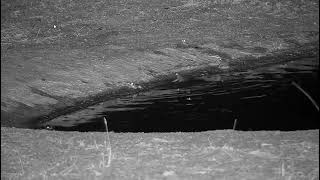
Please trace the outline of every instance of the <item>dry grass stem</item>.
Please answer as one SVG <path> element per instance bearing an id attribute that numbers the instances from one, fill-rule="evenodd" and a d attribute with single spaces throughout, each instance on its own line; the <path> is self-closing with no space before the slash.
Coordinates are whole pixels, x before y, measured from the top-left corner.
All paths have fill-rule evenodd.
<path id="1" fill-rule="evenodd" d="M 233 126 L 233 130 L 237 129 L 236 128 L 237 123 L 237 119 L 235 119 L 234 122 Z"/>
<path id="2" fill-rule="evenodd" d="M 36 38 L 37 39 L 41 29 L 40 27 L 37 33 Z"/>
<path id="3" fill-rule="evenodd" d="M 296 83 L 293 81 L 292 80 L 292 85 L 293 85 L 303 93 L 312 103 L 317 110 L 318 112 L 319 110 L 319 106 L 318 105 L 312 97 L 305 91 Z"/>
<path id="4" fill-rule="evenodd" d="M 108 162 L 106 167 L 110 167 L 111 163 L 112 151 L 110 140 L 108 128 L 107 121 L 105 117 L 104 118 L 104 122 L 107 134 L 107 139 L 105 139 L 105 146 L 108 150 L 109 154 Z M 108 141 L 108 146 L 107 144 Z"/>

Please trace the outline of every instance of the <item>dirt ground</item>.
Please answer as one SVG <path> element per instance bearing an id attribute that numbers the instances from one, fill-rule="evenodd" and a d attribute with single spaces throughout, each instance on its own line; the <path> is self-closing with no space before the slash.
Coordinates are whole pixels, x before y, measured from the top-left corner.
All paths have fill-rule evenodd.
<path id="1" fill-rule="evenodd" d="M 65 0 L 56 1 L 50 0 L 33 0 L 23 1 L 1 0 L 1 126 L 25 127 L 24 123 L 46 121 L 96 103 L 121 92 L 131 92 L 145 89 L 144 83 L 157 81 L 162 78 L 175 79 L 175 73 L 211 67 L 217 71 L 233 71 L 239 67 L 244 68 L 265 64 L 271 61 L 282 61 L 289 58 L 298 58 L 302 56 L 311 56 L 318 53 L 319 33 L 319 2 L 315 0 L 288 0 L 282 1 L 266 0 L 174 0 L 170 1 L 152 0 L 113 0 L 109 1 Z"/>
<path id="2" fill-rule="evenodd" d="M 170 180 L 189 179 L 279 179 L 287 180 L 299 179 L 319 179 L 319 130 L 286 132 L 274 131 L 245 132 L 228 130 L 188 133 L 86 133 L 8 128 L 2 126 L 17 127 L 29 122 L 45 121 L 94 104 L 107 98 L 124 93 L 130 93 L 148 88 L 144 84 L 165 79 L 176 79 L 175 73 L 189 73 L 202 68 L 211 68 L 219 73 L 255 67 L 272 62 L 276 63 L 288 59 L 319 55 L 319 2 L 315 0 L 286 0 L 282 1 L 266 0 L 176 0 L 169 1 L 153 0 L 113 0 L 109 1 L 97 0 L 93 1 L 81 0 L 33 0 L 23 1 L 1 0 L 1 179 L 166 179 Z"/>
<path id="3" fill-rule="evenodd" d="M 94 133 L 64 132 L 41 130 L 33 130 L 10 128 L 1 128 L 1 179 L 127 179 L 156 180 L 160 179 L 177 180 L 188 180 L 195 179 L 204 180 L 208 179 L 227 180 L 256 180 L 260 179 L 267 180 L 319 180 L 319 130 L 297 131 L 286 132 L 276 131 L 253 131 L 249 132 L 228 130 L 224 130 L 190 133 L 117 133 L 109 132 L 109 142 L 107 133 L 99 132 Z"/>

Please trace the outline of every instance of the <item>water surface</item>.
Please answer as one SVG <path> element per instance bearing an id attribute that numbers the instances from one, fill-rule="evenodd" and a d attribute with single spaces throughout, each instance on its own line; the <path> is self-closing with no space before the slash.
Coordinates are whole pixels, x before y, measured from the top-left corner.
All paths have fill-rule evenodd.
<path id="1" fill-rule="evenodd" d="M 157 132 L 200 131 L 220 129 L 231 129 L 235 127 L 238 130 L 290 130 L 319 129 L 317 121 L 318 113 L 315 107 L 307 97 L 296 87 L 292 83 L 294 82 L 303 89 L 317 102 L 319 102 L 318 67 L 319 60 L 314 58 L 300 59 L 302 60 L 288 62 L 283 64 L 260 68 L 243 72 L 239 72 L 211 75 L 205 72 L 198 77 L 189 78 L 183 77 L 178 78 L 179 81 L 169 82 L 165 85 L 146 92 L 106 101 L 88 108 L 65 116 L 59 117 L 44 124 L 56 130 L 97 131 L 105 131 L 105 126 L 103 122 L 103 117 L 107 118 L 109 130 L 119 132 Z"/>

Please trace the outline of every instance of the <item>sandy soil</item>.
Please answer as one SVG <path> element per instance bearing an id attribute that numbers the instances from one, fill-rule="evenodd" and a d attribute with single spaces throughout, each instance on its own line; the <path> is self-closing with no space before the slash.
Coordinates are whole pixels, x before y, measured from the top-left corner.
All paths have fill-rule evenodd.
<path id="1" fill-rule="evenodd" d="M 319 28 L 319 2 L 315 0 L 306 1 L 294 0 L 279 1 L 239 0 L 222 1 L 218 0 L 183 0 L 163 1 L 159 0 L 109 1 L 63 0 L 59 1 L 39 0 L 22 1 L 1 0 L 1 125 L 18 127 L 24 123 L 47 121 L 56 117 L 93 104 L 116 95 L 145 89 L 145 83 L 156 82 L 162 79 L 175 79 L 175 72 L 187 72 L 203 68 L 210 68 L 217 72 L 224 71 L 232 71 L 243 68 L 253 67 L 268 63 L 282 61 L 291 58 L 318 54 Z"/>
<path id="2" fill-rule="evenodd" d="M 244 179 L 303 180 L 314 180 L 319 179 L 319 130 L 299 131 L 286 132 L 274 131 L 245 132 L 241 131 L 225 130 L 190 133 L 116 133 L 110 132 L 108 142 L 108 133 L 59 132 L 43 130 L 32 130 L 9 128 L 1 128 L 1 179 L 147 179 L 168 179 L 172 180 L 187 179 Z"/>

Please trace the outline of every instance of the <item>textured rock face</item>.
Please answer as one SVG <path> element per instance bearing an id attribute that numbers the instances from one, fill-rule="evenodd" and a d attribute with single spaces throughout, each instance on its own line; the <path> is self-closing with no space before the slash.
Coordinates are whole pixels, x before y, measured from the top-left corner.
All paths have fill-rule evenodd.
<path id="1" fill-rule="evenodd" d="M 245 66 L 253 66 L 269 62 L 272 57 L 282 55 L 287 56 L 314 55 L 318 53 L 319 14 L 318 1 L 309 1 L 302 4 L 284 1 L 278 3 L 254 1 L 226 1 L 177 1 L 169 2 L 157 1 L 146 2 L 136 1 L 129 2 L 123 1 L 101 1 L 91 2 L 79 1 L 75 3 L 67 1 L 57 1 L 35 4 L 29 1 L 24 4 L 7 1 L 3 1 L 2 9 L 1 52 L 1 125 L 10 126 L 18 126 L 25 122 L 46 119 L 71 110 L 75 107 L 81 107 L 100 100 L 101 95 L 108 98 L 108 94 L 123 91 L 132 91 L 143 89 L 141 84 L 155 81 L 161 77 L 175 78 L 174 73 L 183 71 L 187 72 L 193 70 L 209 67 L 217 68 L 223 71 L 230 71 L 242 67 L 240 60 L 251 59 Z"/>

